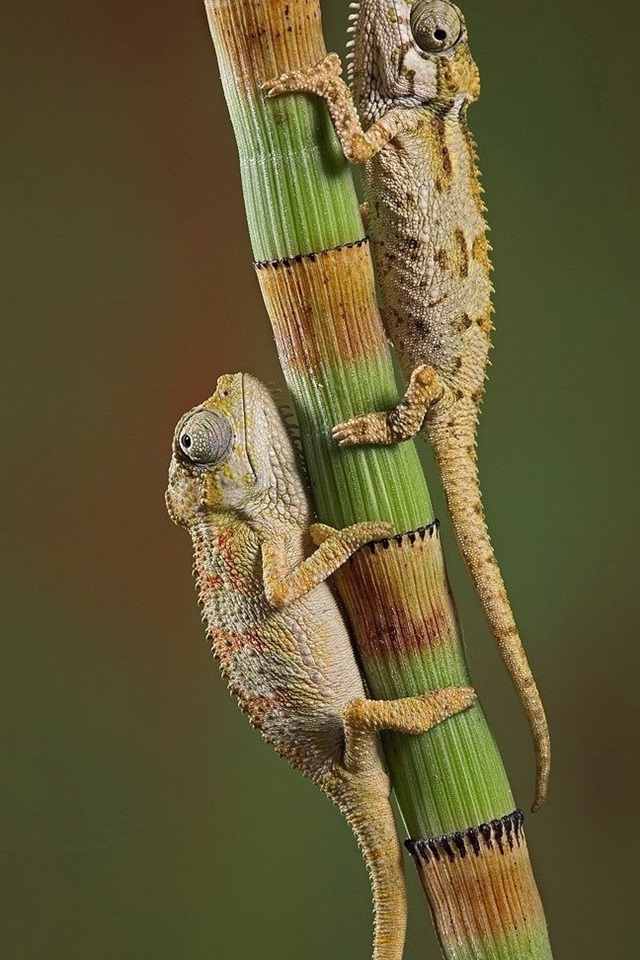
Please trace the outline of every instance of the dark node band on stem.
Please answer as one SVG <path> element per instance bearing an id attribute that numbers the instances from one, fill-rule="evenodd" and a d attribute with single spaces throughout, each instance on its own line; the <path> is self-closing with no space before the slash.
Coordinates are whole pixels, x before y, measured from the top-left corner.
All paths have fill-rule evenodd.
<path id="1" fill-rule="evenodd" d="M 511 850 L 516 846 L 520 846 L 524 816 L 521 810 L 517 809 L 501 818 L 455 833 L 427 839 L 406 839 L 405 846 L 417 862 L 439 861 L 445 857 L 451 862 L 457 858 L 465 858 L 468 853 L 479 856 L 484 848 L 489 849 L 497 848 L 502 855 L 507 848 Z"/>

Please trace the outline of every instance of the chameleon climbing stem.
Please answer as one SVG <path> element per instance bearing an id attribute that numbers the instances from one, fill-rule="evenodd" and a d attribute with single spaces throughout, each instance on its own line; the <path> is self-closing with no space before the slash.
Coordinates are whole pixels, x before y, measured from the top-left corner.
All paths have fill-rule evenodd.
<path id="1" fill-rule="evenodd" d="M 392 522 L 396 534 L 370 549 L 361 550 L 343 566 L 336 580 L 350 620 L 371 696 L 378 700 L 398 700 L 441 687 L 470 685 L 455 608 L 446 578 L 440 540 L 425 482 L 412 443 L 391 447 L 341 450 L 331 438 L 332 426 L 366 410 L 388 409 L 397 403 L 391 359 L 377 309 L 371 260 L 351 179 L 322 104 L 297 97 L 266 102 L 259 85 L 285 71 L 313 65 L 325 56 L 317 1 L 306 0 L 207 0 L 206 6 L 225 91 L 237 139 L 256 273 L 270 316 L 283 369 L 296 406 L 316 508 L 321 521 L 338 527 L 373 518 Z M 478 704 L 431 731 L 415 736 L 387 731 L 381 736 L 394 788 L 410 837 L 452 851 L 454 869 L 415 857 L 446 956 L 458 960 L 494 958 L 501 960 L 548 960 L 551 954 L 542 910 L 521 828 L 500 846 L 492 840 L 514 822 L 515 804 L 497 748 Z M 464 854 L 454 839 L 459 833 L 469 837 Z M 470 838 L 483 837 L 476 850 Z"/>
<path id="2" fill-rule="evenodd" d="M 341 612 L 324 581 L 365 543 L 389 533 L 389 524 L 365 521 L 340 530 L 323 525 L 309 525 L 311 512 L 292 444 L 270 392 L 249 374 L 221 375 L 214 395 L 181 418 L 175 431 L 166 501 L 171 518 L 190 532 L 194 549 L 196 582 L 212 649 L 232 692 L 253 723 L 275 750 L 314 782 L 333 800 L 355 831 L 370 872 L 374 902 L 374 960 L 401 960 L 404 940 L 406 901 L 402 862 L 389 796 L 390 788 L 375 731 L 394 730 L 415 737 L 476 703 L 473 689 L 450 687 L 391 702 L 368 700 Z"/>

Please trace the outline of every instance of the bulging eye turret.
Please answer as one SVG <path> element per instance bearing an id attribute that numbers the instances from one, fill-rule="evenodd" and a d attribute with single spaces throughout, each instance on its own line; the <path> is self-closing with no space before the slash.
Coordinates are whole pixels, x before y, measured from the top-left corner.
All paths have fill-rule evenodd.
<path id="1" fill-rule="evenodd" d="M 230 449 L 233 437 L 231 425 L 226 418 L 210 410 L 203 408 L 192 413 L 182 424 L 177 437 L 177 445 L 183 456 L 193 463 L 206 466 L 214 466 L 225 459 Z"/>
<path id="2" fill-rule="evenodd" d="M 463 26 L 461 16 L 452 5 L 442 0 L 418 0 L 412 7 L 410 17 L 410 27 L 415 40 L 419 47 L 427 53 L 438 53 L 450 49 L 458 40 L 462 33 Z"/>

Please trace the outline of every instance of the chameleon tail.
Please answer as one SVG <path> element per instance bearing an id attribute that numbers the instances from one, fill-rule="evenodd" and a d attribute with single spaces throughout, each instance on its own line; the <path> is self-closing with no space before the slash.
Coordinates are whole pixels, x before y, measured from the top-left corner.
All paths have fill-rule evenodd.
<path id="1" fill-rule="evenodd" d="M 440 468 L 445 495 L 460 549 L 497 642 L 505 664 L 511 676 L 525 711 L 534 740 L 537 770 L 536 789 L 532 811 L 538 809 L 545 800 L 550 770 L 550 743 L 546 715 L 517 628 L 489 535 L 482 505 L 475 449 L 475 415 L 471 414 L 468 424 L 460 424 L 452 431 L 450 426 L 439 428 L 439 424 L 434 423 L 428 427 L 429 438 Z"/>
<path id="2" fill-rule="evenodd" d="M 374 929 L 373 960 L 402 960 L 406 926 L 407 908 L 403 860 L 390 802 L 387 794 L 372 795 L 364 792 L 348 804 L 348 810 L 341 804 L 342 809 L 356 836 L 370 876 L 374 908 Z"/>

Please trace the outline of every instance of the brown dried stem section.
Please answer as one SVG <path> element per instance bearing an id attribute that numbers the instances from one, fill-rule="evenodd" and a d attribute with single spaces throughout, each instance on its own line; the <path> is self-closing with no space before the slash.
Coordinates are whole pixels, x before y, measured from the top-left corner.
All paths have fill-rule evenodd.
<path id="1" fill-rule="evenodd" d="M 295 0 L 289 3 L 283 0 L 204 0 L 211 27 L 224 40 L 229 56 L 235 66 L 236 85 L 239 91 L 246 94 L 257 94 L 260 83 L 283 72 L 318 62 L 327 53 L 322 34 L 320 9 L 317 0 Z"/>
<path id="2" fill-rule="evenodd" d="M 386 358 L 388 348 L 379 320 L 375 295 L 372 265 L 367 241 L 361 241 L 350 245 L 294 258 L 256 264 L 257 275 L 273 326 L 282 364 L 316 375 L 328 367 L 335 368 L 342 364 L 370 360 L 376 356 Z"/>
<path id="3" fill-rule="evenodd" d="M 375 660 L 382 669 L 394 669 L 409 657 L 419 657 L 435 651 L 451 658 L 452 683 L 460 683 L 467 670 L 459 643 L 460 631 L 444 565 L 439 536 L 438 523 L 371 544 L 354 555 L 335 576 L 353 621 L 360 624 L 360 654 L 366 661 Z M 378 610 L 385 610 L 385 620 L 375 619 Z"/>

